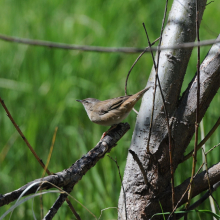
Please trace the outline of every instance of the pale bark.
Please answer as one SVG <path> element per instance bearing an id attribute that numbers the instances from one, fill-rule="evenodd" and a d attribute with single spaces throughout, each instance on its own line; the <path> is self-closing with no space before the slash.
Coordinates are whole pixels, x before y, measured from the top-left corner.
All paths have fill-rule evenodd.
<path id="1" fill-rule="evenodd" d="M 134 131 L 130 148 L 137 154 L 147 174 L 148 185 L 144 184 L 144 179 L 139 167 L 133 159 L 132 155 L 128 154 L 123 183 L 126 194 L 126 208 L 128 215 L 128 219 L 148 219 L 157 212 L 161 212 L 159 205 L 158 198 L 170 189 L 170 171 L 166 120 L 164 112 L 164 107 L 158 86 L 155 101 L 155 108 L 153 122 L 153 126 L 150 143 L 150 150 L 151 154 L 146 154 L 148 136 L 152 107 L 153 87 L 144 95 Z M 182 84 L 192 49 L 177 49 L 175 50 L 166 50 L 161 52 L 160 59 L 159 72 L 158 72 L 170 119 L 170 123 L 172 135 L 172 140 L 174 169 L 176 169 L 182 158 L 185 150 L 189 143 L 194 133 L 196 109 L 196 100 L 197 80 L 195 77 L 186 90 L 181 99 L 179 99 Z M 195 1 L 175 0 L 169 15 L 167 26 L 164 31 L 162 45 L 167 46 L 180 43 L 195 41 L 195 24 L 196 10 Z M 219 44 L 212 47 L 212 50 L 206 58 L 201 66 L 201 78 L 200 112 L 199 119 L 203 117 L 212 99 L 218 90 L 220 83 L 220 49 Z M 119 207 L 119 219 L 125 219 L 125 212 L 123 192 L 121 190 L 118 207 Z M 200 0 L 199 4 L 200 21 L 201 21 L 206 2 L 205 0 Z M 149 78 L 148 86 L 153 84 L 155 76 L 154 68 Z M 164 211 L 172 211 L 169 205 L 163 200 Z M 171 198 L 171 193 L 167 196 L 167 200 Z"/>

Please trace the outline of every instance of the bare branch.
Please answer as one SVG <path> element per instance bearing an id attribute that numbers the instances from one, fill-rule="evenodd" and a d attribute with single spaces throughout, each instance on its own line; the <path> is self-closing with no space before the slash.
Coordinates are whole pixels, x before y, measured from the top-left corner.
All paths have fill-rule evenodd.
<path id="1" fill-rule="evenodd" d="M 220 124 L 220 116 L 217 121 L 213 127 L 203 140 L 197 145 L 197 150 L 199 150 L 206 142 L 212 135 L 218 127 Z M 190 153 L 189 153 L 185 156 L 184 157 L 182 161 L 183 162 L 190 158 L 192 156 L 193 152 L 192 150 Z"/>
<path id="2" fill-rule="evenodd" d="M 194 203 L 193 204 L 189 206 L 187 210 L 193 210 L 195 209 L 200 205 L 207 199 L 208 199 L 211 194 L 209 190 L 203 195 L 203 196 Z M 217 189 L 220 185 L 220 182 L 217 182 L 217 183 L 213 185 L 212 189 L 212 193 L 217 190 Z M 185 215 L 186 214 L 178 214 L 177 217 L 179 219 Z"/>
<path id="3" fill-rule="evenodd" d="M 170 218 L 179 206 L 179 204 L 182 200 L 188 191 L 190 187 L 192 182 L 190 182 L 186 189 L 177 203 L 175 207 L 172 211 L 168 218 L 168 220 L 170 219 Z M 199 173 L 202 168 L 204 164 L 205 163 L 203 163 L 198 170 L 193 178 L 194 179 L 198 173 Z"/>
<path id="4" fill-rule="evenodd" d="M 206 155 L 212 151 L 214 149 L 220 145 L 220 143 L 218 144 L 213 147 L 208 151 L 204 154 Z"/>
<path id="5" fill-rule="evenodd" d="M 209 189 L 208 179 L 206 171 L 201 172 L 201 173 L 194 177 L 194 184 L 197 186 L 193 188 L 192 194 L 192 198 L 204 191 L 208 189 Z M 219 163 L 208 169 L 209 178 L 211 186 L 212 186 L 220 181 L 220 175 L 219 171 L 220 167 L 220 163 Z M 172 204 L 172 199 L 170 195 L 171 194 L 171 190 L 168 190 L 168 191 L 161 195 L 160 194 L 156 200 L 159 200 L 163 205 L 163 209 L 164 211 L 171 210 Z M 190 178 L 189 178 L 183 182 L 183 183 L 176 187 L 175 188 L 175 201 L 179 201 L 182 196 L 187 189 L 190 183 Z M 178 204 L 178 208 L 179 207 L 185 203 L 186 203 L 187 199 L 187 194 L 184 195 L 182 199 Z"/>
<path id="6" fill-rule="evenodd" d="M 127 95 L 127 84 L 129 76 L 132 70 L 138 61 L 147 50 L 149 47 L 149 46 L 145 48 L 142 52 L 137 58 L 133 64 L 132 65 L 127 75 L 125 83 L 125 95 Z M 158 38 L 150 45 L 154 45 L 160 38 Z"/>
<path id="7" fill-rule="evenodd" d="M 41 46 L 51 48 L 61 49 L 72 50 L 88 51 L 95 52 L 105 52 L 110 53 L 114 52 L 119 53 L 139 53 L 146 49 L 144 48 L 132 48 L 126 47 L 122 48 L 106 47 L 93 46 L 79 45 L 71 45 L 69 44 L 52 42 L 48 41 L 34 40 L 22 38 L 13 37 L 0 34 L 0 39 L 1 39 L 8 42 L 12 42 L 30 45 L 35 46 Z"/>
<path id="8" fill-rule="evenodd" d="M 177 164 L 182 160 L 182 156 L 184 152 L 190 141 L 195 129 L 195 123 L 194 125 L 196 114 L 196 105 L 195 105 L 197 97 L 195 95 L 197 91 L 198 82 L 196 77 L 192 79 L 192 80 L 185 92 L 184 92 L 174 116 L 175 119 L 172 126 L 174 128 L 172 129 L 174 139 L 177 140 L 181 139 L 181 143 L 175 142 L 174 157 L 175 163 Z M 199 114 L 199 118 L 198 122 L 200 122 L 213 98 L 218 90 L 220 86 L 220 44 L 213 45 L 205 59 L 202 63 L 200 67 L 200 97 L 199 110 L 200 108 Z M 220 34 L 217 39 L 220 40 Z"/>
<path id="9" fill-rule="evenodd" d="M 86 173 L 89 169 L 93 167 L 102 157 L 114 147 L 119 139 L 121 139 L 124 134 L 128 131 L 130 127 L 128 123 L 122 123 L 113 129 L 98 143 L 96 147 L 91 150 L 84 156 L 80 159 L 75 162 L 71 167 L 55 174 L 42 178 L 33 181 L 14 191 L 0 196 L 0 206 L 2 206 L 16 200 L 26 188 L 35 182 L 43 181 L 47 181 L 50 183 L 45 183 L 41 186 L 40 190 L 48 189 L 52 188 L 51 183 L 59 187 L 64 187 L 71 183 L 75 185 Z M 36 192 L 36 191 L 40 185 L 40 183 L 33 186 L 25 195 L 28 195 Z"/>
<path id="10" fill-rule="evenodd" d="M 28 39 L 9 36 L 4 35 L 0 34 L 0 39 L 5 41 L 10 42 L 25 44 L 35 46 L 40 46 L 52 48 L 63 49 L 72 50 L 76 50 L 92 52 L 96 52 L 117 53 L 139 53 L 144 51 L 145 49 L 145 52 L 150 52 L 150 48 L 138 48 L 126 47 L 122 48 L 108 47 L 93 46 L 79 45 L 72 45 L 63 43 L 59 43 L 47 41 L 35 40 Z M 206 46 L 215 44 L 220 42 L 220 40 L 210 39 L 211 40 L 206 40 L 195 43 L 194 42 L 182 43 L 170 46 L 152 47 L 151 50 L 154 51 L 172 49 L 191 48 L 201 46 Z"/>
<path id="11" fill-rule="evenodd" d="M 42 159 L 40 159 L 28 141 L 24 135 L 19 127 L 16 123 L 6 106 L 4 102 L 1 98 L 0 96 L 0 101 L 7 114 L 7 115 L 18 132 L 26 144 L 29 149 L 35 157 L 39 163 L 42 167 L 46 171 L 49 176 L 51 173 L 47 168 L 43 162 Z"/>

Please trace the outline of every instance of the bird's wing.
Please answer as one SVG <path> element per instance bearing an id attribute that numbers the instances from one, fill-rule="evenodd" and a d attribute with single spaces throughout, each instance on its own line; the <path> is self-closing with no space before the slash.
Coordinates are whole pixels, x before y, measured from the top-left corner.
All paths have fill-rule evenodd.
<path id="1" fill-rule="evenodd" d="M 121 96 L 123 97 L 118 97 L 113 99 L 102 101 L 99 103 L 97 104 L 99 105 L 98 109 L 100 113 L 101 114 L 103 115 L 107 113 L 112 110 L 120 108 L 120 106 L 131 96 Z"/>

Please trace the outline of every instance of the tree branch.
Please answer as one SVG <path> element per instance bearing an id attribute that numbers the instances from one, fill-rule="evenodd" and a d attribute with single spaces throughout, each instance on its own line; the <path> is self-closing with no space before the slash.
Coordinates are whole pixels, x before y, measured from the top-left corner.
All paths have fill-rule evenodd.
<path id="1" fill-rule="evenodd" d="M 30 194 L 35 193 L 40 185 L 40 190 L 43 190 L 53 188 L 53 187 L 50 183 L 51 183 L 59 187 L 69 186 L 70 182 L 74 186 L 86 173 L 90 169 L 102 158 L 114 147 L 119 139 L 121 139 L 124 134 L 128 131 L 130 127 L 128 123 L 120 123 L 117 127 L 113 129 L 98 143 L 96 147 L 91 150 L 85 155 L 80 159 L 78 160 L 69 168 L 57 173 L 43 178 L 37 179 L 29 183 L 14 191 L 0 196 L 0 206 L 8 204 L 11 202 L 16 200 L 27 187 L 36 182 L 40 182 L 32 187 L 25 195 L 29 195 Z M 50 182 L 49 183 L 40 184 L 44 181 Z"/>
<path id="2" fill-rule="evenodd" d="M 218 127 L 220 124 L 220 116 L 215 124 L 209 132 L 202 141 L 198 144 L 197 149 L 198 150 L 201 148 L 212 135 Z M 193 152 L 193 150 L 185 156 L 184 157 L 182 161 L 183 162 L 190 158 L 192 156 Z"/>
<path id="3" fill-rule="evenodd" d="M 192 197 L 194 197 L 206 190 L 209 189 L 208 178 L 206 171 L 203 171 L 194 178 L 194 180 L 193 180 L 196 187 L 194 187 L 192 193 Z M 219 163 L 215 165 L 208 169 L 209 178 L 211 186 L 213 186 L 220 181 L 220 171 L 219 173 L 220 167 L 220 161 Z M 156 198 L 156 200 L 159 200 L 163 206 L 163 211 L 170 210 L 171 210 L 172 207 L 171 190 L 166 191 L 163 195 Z M 188 186 L 190 182 L 190 177 L 183 182 L 183 183 L 176 187 L 175 188 L 175 199 L 177 202 L 181 198 L 183 193 L 184 193 Z M 178 206 L 179 207 L 185 203 L 186 203 L 187 199 L 187 192 L 184 197 L 182 199 Z"/>
<path id="4" fill-rule="evenodd" d="M 184 153 L 194 133 L 195 120 L 196 114 L 196 101 L 197 97 L 195 95 L 197 91 L 197 77 L 195 76 L 184 93 L 180 101 L 176 111 L 174 117 L 172 128 L 172 135 L 175 141 L 174 157 L 174 161 L 175 167 L 181 162 Z M 198 123 L 201 120 L 220 86 L 220 43 L 219 43 L 212 46 L 206 57 L 202 63 L 200 69 L 200 97 L 199 110 L 200 108 Z M 217 39 L 220 40 L 220 34 Z"/>

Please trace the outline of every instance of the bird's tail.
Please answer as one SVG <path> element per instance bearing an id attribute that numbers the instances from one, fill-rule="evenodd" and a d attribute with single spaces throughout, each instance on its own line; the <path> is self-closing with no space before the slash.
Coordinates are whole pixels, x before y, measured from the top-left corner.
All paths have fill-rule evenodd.
<path id="1" fill-rule="evenodd" d="M 129 107 L 128 106 L 131 108 L 133 108 L 137 101 L 141 98 L 142 98 L 142 97 L 146 91 L 148 91 L 151 87 L 152 86 L 148 87 L 142 90 L 135 94 L 130 96 L 123 104 L 123 106 Z"/>

